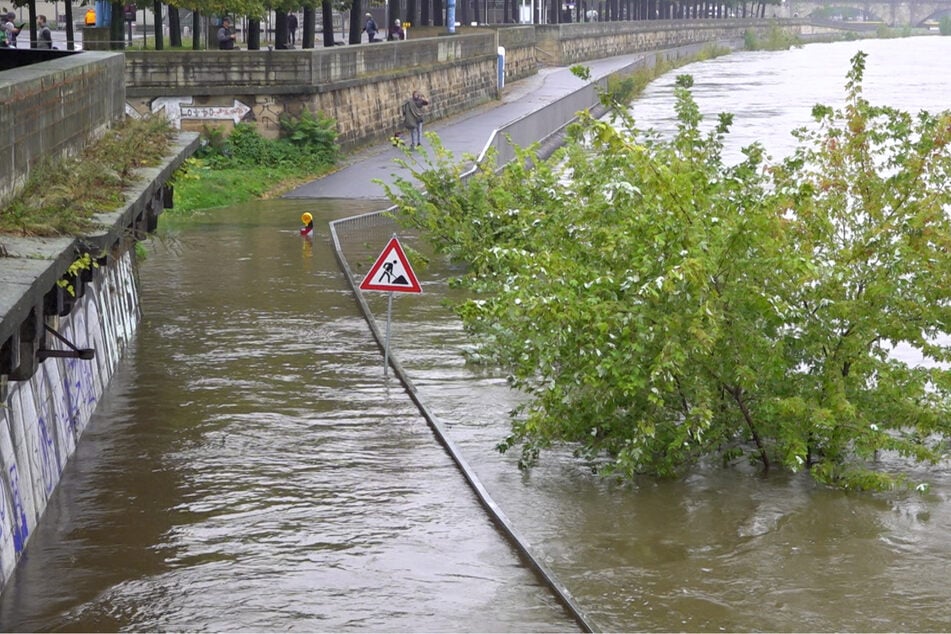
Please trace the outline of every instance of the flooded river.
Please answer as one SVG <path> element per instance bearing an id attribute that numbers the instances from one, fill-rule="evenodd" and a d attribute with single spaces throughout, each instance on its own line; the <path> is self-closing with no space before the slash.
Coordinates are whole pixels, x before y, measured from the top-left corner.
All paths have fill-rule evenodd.
<path id="1" fill-rule="evenodd" d="M 393 375 L 383 378 L 382 360 L 327 242 L 327 221 L 378 208 L 376 201 L 284 200 L 213 210 L 184 221 L 166 217 L 140 268 L 143 320 L 133 346 L 85 435 L 16 573 L 0 598 L 0 629 L 7 631 L 577 631 L 576 625 L 497 531 Z M 458 351 L 467 344 L 459 325 L 442 304 L 451 272 L 437 260 L 417 268 L 425 293 L 396 297 L 393 315 L 393 350 L 498 504 L 601 629 L 619 631 L 947 631 L 951 626 L 951 468 L 947 465 L 918 474 L 934 485 L 928 494 L 857 495 L 828 490 L 801 476 L 760 476 L 756 470 L 700 468 L 683 480 L 619 485 L 600 481 L 566 452 L 550 454 L 528 475 L 517 471 L 514 458 L 493 451 L 507 429 L 506 415 L 518 399 L 494 371 L 466 366 Z M 705 112 L 735 111 L 741 144 L 769 138 L 771 153 L 784 155 L 781 130 L 806 122 L 811 103 L 841 98 L 848 58 L 860 47 L 870 52 L 868 97 L 908 109 L 938 109 L 951 90 L 946 66 L 951 37 L 810 46 L 780 53 L 742 53 L 677 70 L 695 75 L 697 98 Z M 633 108 L 640 123 L 663 127 L 669 119 L 671 75 L 656 83 Z M 364 273 L 393 230 L 385 227 L 346 236 L 350 263 Z M 318 234 L 312 243 L 296 234 L 302 211 L 315 214 Z M 369 302 L 381 320 L 386 313 L 385 294 L 373 294 Z M 425 251 L 425 245 L 407 235 L 405 244 Z"/>

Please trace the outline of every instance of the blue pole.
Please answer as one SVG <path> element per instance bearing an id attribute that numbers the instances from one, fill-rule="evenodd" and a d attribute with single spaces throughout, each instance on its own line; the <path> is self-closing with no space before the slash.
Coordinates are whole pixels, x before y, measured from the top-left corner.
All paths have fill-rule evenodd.
<path id="1" fill-rule="evenodd" d="M 96 20 L 96 27 L 105 27 L 111 25 L 111 3 L 105 0 L 96 0 L 95 4 Z"/>
<path id="2" fill-rule="evenodd" d="M 456 4 L 455 0 L 448 0 L 447 5 L 447 23 L 448 33 L 453 34 L 455 33 L 455 12 Z"/>

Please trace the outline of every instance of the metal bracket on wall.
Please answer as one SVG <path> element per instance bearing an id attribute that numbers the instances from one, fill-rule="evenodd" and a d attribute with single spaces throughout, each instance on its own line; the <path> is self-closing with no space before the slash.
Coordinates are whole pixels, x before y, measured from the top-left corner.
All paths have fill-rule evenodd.
<path id="1" fill-rule="evenodd" d="M 77 358 L 85 360 L 90 360 L 95 358 L 95 350 L 87 348 L 80 349 L 65 338 L 48 325 L 44 324 L 45 329 L 68 347 L 70 350 L 61 350 L 41 349 L 37 351 L 37 357 L 41 362 L 48 358 L 54 357 L 61 358 Z"/>

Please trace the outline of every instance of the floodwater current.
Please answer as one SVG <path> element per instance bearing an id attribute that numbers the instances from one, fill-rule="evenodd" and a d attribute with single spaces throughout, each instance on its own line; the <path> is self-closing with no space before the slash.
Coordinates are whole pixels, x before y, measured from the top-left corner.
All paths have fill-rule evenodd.
<path id="1" fill-rule="evenodd" d="M 377 201 L 278 200 L 207 211 L 187 220 L 165 217 L 140 271 L 143 319 L 137 336 L 80 444 L 20 565 L 0 598 L 0 631 L 575 631 L 577 627 L 496 530 L 393 375 L 383 376 L 382 360 L 327 242 L 327 221 L 382 207 Z M 391 339 L 395 353 L 495 500 L 598 626 L 611 631 L 946 631 L 951 627 L 951 468 L 946 464 L 914 474 L 933 485 L 927 494 L 848 494 L 816 486 L 805 476 L 761 475 L 753 468 L 702 467 L 679 481 L 602 482 L 566 451 L 547 454 L 531 473 L 519 473 L 513 457 L 493 450 L 507 431 L 506 414 L 518 400 L 497 373 L 463 363 L 464 333 L 444 306 L 451 271 L 435 260 L 417 268 L 425 293 L 395 298 Z M 633 108 L 640 125 L 662 128 L 669 123 L 673 75 L 690 72 L 704 113 L 736 112 L 736 148 L 760 139 L 775 156 L 788 153 L 787 130 L 807 122 L 811 104 L 841 102 L 849 58 L 858 49 L 869 51 L 867 97 L 909 110 L 947 108 L 951 37 L 813 45 L 778 53 L 741 53 L 682 68 L 656 82 Z M 383 228 L 347 236 L 347 253 L 353 266 L 364 273 L 390 234 Z M 318 236 L 311 242 L 297 235 L 298 218 L 305 209 L 316 216 Z M 385 295 L 369 297 L 378 319 L 385 319 Z M 424 251 L 426 247 L 408 235 L 405 244 Z"/>

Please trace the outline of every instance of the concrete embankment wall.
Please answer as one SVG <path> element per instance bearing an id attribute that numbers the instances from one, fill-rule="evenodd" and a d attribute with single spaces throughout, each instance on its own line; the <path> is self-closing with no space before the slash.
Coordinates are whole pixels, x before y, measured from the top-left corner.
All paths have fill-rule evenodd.
<path id="1" fill-rule="evenodd" d="M 78 347 L 96 349 L 96 359 L 51 358 L 40 364 L 36 373 L 28 381 L 10 382 L 0 412 L 0 589 L 9 578 L 60 479 L 62 473 L 117 367 L 123 351 L 134 335 L 139 318 L 138 296 L 132 268 L 132 253 L 127 250 L 110 266 L 96 270 L 83 295 L 65 317 L 47 320 L 59 334 Z"/>
<path id="2" fill-rule="evenodd" d="M 341 147 L 348 150 L 383 141 L 400 128 L 400 106 L 417 88 L 430 99 L 429 119 L 439 119 L 471 109 L 498 97 L 497 63 L 499 46 L 505 49 L 505 83 L 533 75 L 541 65 L 564 65 L 634 53 L 671 49 L 690 45 L 742 42 L 747 30 L 763 37 L 775 20 L 699 20 L 689 21 L 605 22 L 542 26 L 515 26 L 458 35 L 361 46 L 336 47 L 308 50 L 127 52 L 126 57 L 127 96 L 131 107 L 140 113 L 164 111 L 184 129 L 200 131 L 206 127 L 223 127 L 226 131 L 238 121 L 252 121 L 263 136 L 277 137 L 281 115 L 297 115 L 305 108 L 335 119 Z M 802 24 L 787 20 L 782 28 L 797 34 Z"/>
<path id="3" fill-rule="evenodd" d="M 400 126 L 400 106 L 417 88 L 430 99 L 430 118 L 442 118 L 471 108 L 497 97 L 496 77 L 497 55 L 495 33 L 477 34 L 382 43 L 372 45 L 304 50 L 186 52 L 170 51 L 126 54 L 127 93 L 130 104 L 139 112 L 163 110 L 179 121 L 182 129 L 200 130 L 206 126 L 232 126 L 227 118 L 214 118 L 216 109 L 237 109 L 244 119 L 254 121 L 260 134 L 276 137 L 282 114 L 298 115 L 304 108 L 320 112 L 336 121 L 339 143 L 346 149 L 390 137 Z"/>
<path id="4" fill-rule="evenodd" d="M 540 58 L 553 65 L 566 66 L 593 59 L 597 59 L 638 52 L 662 50 L 700 43 L 724 43 L 742 41 L 748 30 L 761 37 L 777 22 L 763 19 L 738 19 L 733 20 L 663 20 L 579 23 L 555 25 L 540 25 L 536 27 L 536 39 Z M 798 23 L 787 22 L 786 27 L 797 34 L 800 28 Z"/>
<path id="5" fill-rule="evenodd" d="M 0 81 L 0 205 L 9 200 L 26 179 L 32 166 L 44 159 L 78 152 L 122 116 L 125 108 L 124 57 L 121 53 L 98 52 L 79 55 L 64 55 L 52 60 L 3 71 Z"/>
<path id="6" fill-rule="evenodd" d="M 133 267 L 135 241 L 154 228 L 157 216 L 164 207 L 164 184 L 175 170 L 198 146 L 198 136 L 190 133 L 181 139 L 164 165 L 146 171 L 139 186 L 127 194 L 127 207 L 99 216 L 109 227 L 102 235 L 56 240 L 1 238 L 11 255 L 0 259 L 0 300 L 17 293 L 14 309 L 3 314 L 2 329 L 13 333 L 4 340 L 0 356 L 3 375 L 0 379 L 0 590 L 6 584 L 42 516 L 65 467 L 136 330 L 139 318 L 139 302 Z M 81 253 L 91 254 L 98 265 L 74 277 L 63 270 Z M 93 359 L 57 355 L 75 350 L 94 350 Z M 69 279 L 74 290 L 70 295 L 56 280 Z"/>

